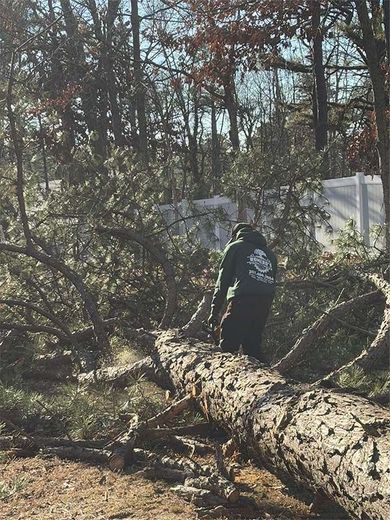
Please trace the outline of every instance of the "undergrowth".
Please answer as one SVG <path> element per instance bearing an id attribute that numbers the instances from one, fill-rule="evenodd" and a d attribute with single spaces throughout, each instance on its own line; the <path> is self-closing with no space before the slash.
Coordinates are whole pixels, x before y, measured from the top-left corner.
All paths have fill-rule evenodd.
<path id="1" fill-rule="evenodd" d="M 0 501 L 4 501 L 8 500 L 17 493 L 21 491 L 28 483 L 29 481 L 28 477 L 20 475 L 21 476 L 15 476 L 10 482 L 6 482 L 0 481 Z"/>
<path id="2" fill-rule="evenodd" d="M 25 383 L 13 384 L 0 383 L 0 420 L 4 422 L 6 430 L 46 435 L 66 435 L 76 439 L 87 439 L 102 438 L 123 430 L 131 419 L 137 417 L 142 420 L 151 417 L 164 407 L 162 392 L 141 379 L 125 390 L 117 390 L 110 387 L 102 387 L 91 389 L 80 389 L 74 384 L 61 385 L 55 388 L 55 392 L 48 387 L 46 391 L 35 391 Z"/>
<path id="3" fill-rule="evenodd" d="M 366 375 L 363 370 L 357 367 L 352 367 L 349 369 L 344 371 L 338 376 L 337 383 L 343 388 L 351 390 L 357 390 L 363 393 L 369 397 L 374 398 L 390 394 L 390 370 L 376 371 Z"/>

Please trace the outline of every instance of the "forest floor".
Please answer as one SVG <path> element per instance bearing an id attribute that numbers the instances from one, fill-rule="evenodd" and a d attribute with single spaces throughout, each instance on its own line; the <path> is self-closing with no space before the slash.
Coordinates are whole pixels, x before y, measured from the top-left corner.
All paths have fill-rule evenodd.
<path id="1" fill-rule="evenodd" d="M 28 459 L 13 459 L 0 462 L 0 520 L 7 520 L 186 520 L 194 520 L 198 518 L 194 507 L 176 496 L 165 482 L 147 480 L 136 474 L 116 474 L 105 468 L 51 458 L 36 457 Z M 325 520 L 347 520 L 345 516 L 333 510 L 327 510 L 319 516 L 310 515 L 307 498 L 301 492 L 294 495 L 273 475 L 248 463 L 244 463 L 238 471 L 236 481 L 247 504 L 233 509 L 230 518 L 237 519 L 276 520 L 308 520 L 314 518 Z"/>
<path id="2" fill-rule="evenodd" d="M 39 456 L 32 458 L 9 458 L 9 453 L 0 453 L 0 520 L 194 520 L 199 518 L 195 507 L 177 496 L 166 482 L 148 480 L 134 470 L 123 473 L 114 473 L 106 467 Z M 142 379 L 136 382 L 125 390 L 98 388 L 84 390 L 73 384 L 59 384 L 13 377 L 6 383 L 0 383 L 0 417 L 8 417 L 17 424 L 20 431 L 33 435 L 63 436 L 69 434 L 75 438 L 99 438 L 99 434 L 114 436 L 126 428 L 127 422 L 120 419 L 120 412 L 133 412 L 142 420 L 152 416 L 167 406 L 165 392 Z M 349 520 L 345 514 L 330 506 L 317 516 L 311 513 L 309 505 L 312 497 L 301 488 L 286 485 L 266 470 L 240 458 L 235 461 L 236 482 L 242 498 L 237 506 L 231 506 L 231 520 Z M 140 358 L 133 349 L 119 349 L 115 364 L 126 365 Z M 195 412 L 189 412 L 179 419 L 179 425 L 196 423 L 202 417 Z M 223 442 L 228 439 L 217 438 L 200 438 L 205 442 Z M 197 462 L 213 464 L 211 460 L 196 458 Z"/>

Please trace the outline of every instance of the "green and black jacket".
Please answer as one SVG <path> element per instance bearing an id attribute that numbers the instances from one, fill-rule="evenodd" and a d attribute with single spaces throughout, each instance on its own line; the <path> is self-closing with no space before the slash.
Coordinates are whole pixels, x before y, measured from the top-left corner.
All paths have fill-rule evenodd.
<path id="1" fill-rule="evenodd" d="M 236 240 L 230 243 L 226 248 L 220 265 L 219 274 L 213 298 L 211 310 L 214 317 L 218 315 L 225 300 L 225 297 L 228 301 L 233 298 L 244 295 L 273 295 L 275 291 L 275 283 L 277 267 L 276 255 L 268 248 L 265 238 L 257 231 L 246 228 L 238 232 Z"/>

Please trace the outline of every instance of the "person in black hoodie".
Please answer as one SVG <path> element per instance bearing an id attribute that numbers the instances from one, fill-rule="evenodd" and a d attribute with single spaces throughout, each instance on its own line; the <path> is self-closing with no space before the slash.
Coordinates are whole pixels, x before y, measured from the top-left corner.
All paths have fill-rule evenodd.
<path id="1" fill-rule="evenodd" d="M 233 229 L 232 238 L 226 246 L 220 266 L 218 278 L 213 297 L 210 316 L 208 321 L 211 328 L 215 329 L 219 322 L 220 312 L 226 298 L 228 303 L 226 311 L 221 322 L 220 348 L 225 352 L 236 352 L 242 345 L 243 353 L 261 360 L 261 349 L 262 335 L 275 293 L 275 283 L 277 267 L 276 255 L 268 248 L 265 237 L 246 223 L 239 223 Z"/>

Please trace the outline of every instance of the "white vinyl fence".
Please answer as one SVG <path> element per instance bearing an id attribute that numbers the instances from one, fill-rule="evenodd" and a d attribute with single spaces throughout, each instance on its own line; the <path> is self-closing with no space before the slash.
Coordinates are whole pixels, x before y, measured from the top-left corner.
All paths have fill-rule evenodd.
<path id="1" fill-rule="evenodd" d="M 380 176 L 366 176 L 362 173 L 358 173 L 354 176 L 336 179 L 330 179 L 322 182 L 323 188 L 322 194 L 314 200 L 317 205 L 325 209 L 329 216 L 328 222 L 316 224 L 315 235 L 318 242 L 324 246 L 325 250 L 333 250 L 335 246 L 333 242 L 340 232 L 345 226 L 347 221 L 351 219 L 355 222 L 356 229 L 363 237 L 367 245 L 373 245 L 373 240 L 369 230 L 375 225 L 384 225 L 384 207 L 382 183 Z"/>
<path id="2" fill-rule="evenodd" d="M 231 229 L 238 218 L 238 211 L 237 204 L 227 197 L 221 196 L 216 196 L 210 199 L 195 200 L 190 203 L 184 200 L 175 206 L 170 204 L 158 207 L 167 225 L 171 227 L 174 233 L 181 235 L 189 234 L 200 241 L 204 246 L 210 249 L 222 250 L 230 238 L 231 233 Z"/>
<path id="3" fill-rule="evenodd" d="M 315 239 L 323 246 L 325 251 L 331 251 L 335 249 L 334 241 L 350 219 L 355 222 L 356 228 L 362 235 L 367 245 L 373 245 L 369 230 L 375 225 L 384 225 L 384 209 L 382 184 L 379 176 L 366 176 L 362 173 L 358 173 L 354 176 L 322 181 L 322 195 L 308 194 L 309 198 L 319 207 L 326 211 L 328 218 L 324 221 L 313 223 Z M 182 200 L 177 206 L 169 205 L 159 206 L 159 210 L 174 234 L 184 235 L 189 232 L 199 240 L 206 248 L 219 250 L 223 249 L 230 237 L 231 229 L 238 218 L 238 209 L 236 204 L 227 197 L 217 196 L 210 199 L 195 200 L 190 203 Z M 252 213 L 249 208 L 248 215 Z"/>

